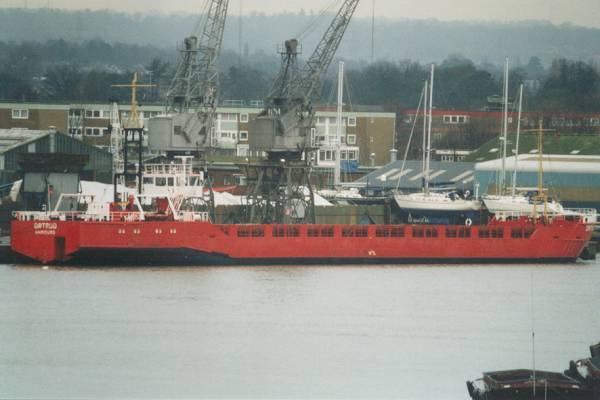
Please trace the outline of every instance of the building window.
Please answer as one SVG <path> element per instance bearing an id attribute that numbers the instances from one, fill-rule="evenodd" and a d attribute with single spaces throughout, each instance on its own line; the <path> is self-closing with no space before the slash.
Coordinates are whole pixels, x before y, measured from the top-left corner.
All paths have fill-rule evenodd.
<path id="1" fill-rule="evenodd" d="M 247 141 L 248 139 L 248 131 L 240 131 L 239 133 L 240 141 Z"/>
<path id="2" fill-rule="evenodd" d="M 249 121 L 249 117 L 248 113 L 241 113 L 240 116 L 240 122 L 245 123 L 247 123 Z"/>
<path id="3" fill-rule="evenodd" d="M 84 110 L 78 109 L 70 109 L 69 112 L 69 117 L 81 117 L 82 115 L 82 111 Z"/>
<path id="4" fill-rule="evenodd" d="M 319 153 L 319 161 L 335 161 L 335 152 L 331 150 L 320 150 Z"/>
<path id="5" fill-rule="evenodd" d="M 12 119 L 29 119 L 29 110 L 27 109 L 12 109 Z"/>
<path id="6" fill-rule="evenodd" d="M 87 127 L 89 128 L 85 128 L 85 135 L 88 136 L 102 136 L 102 134 L 103 130 L 100 128 L 91 128 Z"/>
<path id="7" fill-rule="evenodd" d="M 93 119 L 98 119 L 103 118 L 103 114 L 104 114 L 102 110 L 86 110 L 85 115 L 86 118 Z"/>
<path id="8" fill-rule="evenodd" d="M 33 143 L 28 144 L 27 149 L 28 153 L 35 153 L 36 151 L 36 144 L 35 142 Z"/>
<path id="9" fill-rule="evenodd" d="M 357 138 L 355 134 L 351 134 L 353 135 L 347 135 L 347 144 L 350 145 L 354 145 L 356 144 L 356 140 Z"/>
<path id="10" fill-rule="evenodd" d="M 444 115 L 443 118 L 443 122 L 446 124 L 464 124 L 468 122 L 468 116 L 464 115 Z"/>
<path id="11" fill-rule="evenodd" d="M 356 126 L 357 121 L 356 118 L 357 117 L 348 117 L 348 121 L 347 125 L 350 126 L 354 126 L 352 127 Z"/>
<path id="12" fill-rule="evenodd" d="M 218 120 L 227 121 L 232 121 L 237 122 L 237 114 L 227 113 L 223 113 L 225 114 L 218 114 L 217 117 Z"/>
<path id="13" fill-rule="evenodd" d="M 82 128 L 80 127 L 78 128 L 69 128 L 68 133 L 73 136 L 81 136 L 82 134 Z"/>
<path id="14" fill-rule="evenodd" d="M 247 180 L 246 176 L 242 175 L 236 175 L 238 174 L 234 175 L 233 176 L 235 183 L 235 185 L 240 186 L 247 186 Z"/>
<path id="15" fill-rule="evenodd" d="M 357 151 L 351 150 L 349 151 L 348 152 L 348 160 L 355 161 L 356 161 L 358 157 L 357 156 Z"/>

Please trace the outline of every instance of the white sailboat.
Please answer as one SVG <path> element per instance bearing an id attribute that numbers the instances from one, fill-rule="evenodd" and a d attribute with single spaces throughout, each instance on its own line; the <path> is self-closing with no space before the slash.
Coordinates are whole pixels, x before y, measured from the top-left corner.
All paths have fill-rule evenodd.
<path id="1" fill-rule="evenodd" d="M 516 187 L 518 167 L 520 130 L 521 125 L 523 94 L 523 84 L 520 85 L 519 94 L 519 104 L 517 126 L 515 149 L 515 157 L 512 181 L 512 186 L 510 194 L 504 194 L 506 191 L 506 155 L 508 123 L 508 59 L 506 59 L 504 71 L 504 99 L 502 133 L 503 150 L 502 155 L 502 165 L 500 173 L 497 195 L 486 195 L 482 199 L 489 212 L 493 214 L 503 214 L 512 213 L 520 215 L 565 214 L 566 212 L 562 205 L 558 202 L 554 200 L 550 201 L 539 201 L 539 197 L 545 195 L 538 190 L 534 195 L 518 193 Z M 540 157 L 539 164 L 540 175 L 538 179 L 542 179 L 542 148 L 537 150 Z M 540 188 L 543 182 L 539 182 Z"/>
<path id="2" fill-rule="evenodd" d="M 439 216 L 444 215 L 449 216 L 456 213 L 464 213 L 477 211 L 481 209 L 481 202 L 476 199 L 468 199 L 464 198 L 454 191 L 448 192 L 435 192 L 430 189 L 430 177 L 432 110 L 435 67 L 433 64 L 431 68 L 430 82 L 428 86 L 426 81 L 425 93 L 428 89 L 429 100 L 425 95 L 424 118 L 424 144 L 425 144 L 423 172 L 424 180 L 424 186 L 422 192 L 407 194 L 395 194 L 394 199 L 398 206 L 410 215 L 416 215 L 420 217 L 427 217 L 428 215 L 434 215 Z M 425 123 L 427 126 L 425 130 Z"/>

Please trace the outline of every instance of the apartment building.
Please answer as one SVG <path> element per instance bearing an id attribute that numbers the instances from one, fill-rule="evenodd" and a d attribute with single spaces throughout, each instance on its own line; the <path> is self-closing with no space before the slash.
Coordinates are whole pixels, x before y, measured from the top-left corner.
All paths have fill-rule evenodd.
<path id="1" fill-rule="evenodd" d="M 18 128 L 36 130 L 55 129 L 89 144 L 106 150 L 110 149 L 111 138 L 110 126 L 112 105 L 107 103 L 67 104 L 21 103 L 0 103 L 0 129 Z M 344 110 L 340 135 L 341 145 L 341 160 L 351 164 L 368 166 L 383 165 L 389 162 L 389 151 L 394 145 L 397 114 L 355 107 L 354 110 Z M 241 157 L 260 156 L 250 153 L 248 122 L 262 110 L 257 104 L 248 107 L 241 105 L 222 106 L 217 109 L 215 128 L 211 133 L 211 145 L 214 152 L 227 155 Z M 326 168 L 334 166 L 337 137 L 337 114 L 331 109 L 317 106 L 316 117 L 316 124 L 311 136 L 311 144 L 318 149 L 314 156 L 318 166 Z M 154 105 L 141 105 L 139 109 L 140 117 L 146 121 L 165 112 L 165 107 Z M 126 120 L 130 113 L 130 105 L 118 105 L 121 120 Z"/>

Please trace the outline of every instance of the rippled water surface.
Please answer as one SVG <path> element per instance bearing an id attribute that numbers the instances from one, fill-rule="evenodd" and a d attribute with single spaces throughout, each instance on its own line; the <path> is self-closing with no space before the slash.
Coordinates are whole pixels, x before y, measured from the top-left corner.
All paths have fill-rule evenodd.
<path id="1" fill-rule="evenodd" d="M 532 322 L 536 333 L 536 367 L 559 371 L 567 369 L 569 360 L 588 356 L 588 345 L 600 341 L 600 263 L 584 262 L 575 265 L 527 266 L 274 267 L 64 269 L 0 265 L 0 398 L 130 398 L 134 397 L 205 398 L 347 398 L 467 399 L 465 380 L 479 377 L 482 371 L 532 366 L 531 338 Z"/>

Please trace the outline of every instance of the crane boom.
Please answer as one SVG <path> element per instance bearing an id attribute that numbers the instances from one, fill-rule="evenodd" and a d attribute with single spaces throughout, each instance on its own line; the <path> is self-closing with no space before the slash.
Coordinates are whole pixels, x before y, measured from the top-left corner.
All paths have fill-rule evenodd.
<path id="1" fill-rule="evenodd" d="M 165 151 L 172 153 L 195 151 L 202 151 L 211 145 L 210 140 L 210 133 L 213 127 L 216 110 L 218 93 L 218 82 L 217 61 L 221 48 L 229 3 L 229 0 L 207 0 L 203 19 L 193 34 L 185 39 L 181 53 L 181 59 L 170 87 L 167 93 L 168 105 L 168 115 L 154 118 L 149 121 L 149 145 L 152 150 Z"/>
<path id="2" fill-rule="evenodd" d="M 181 51 L 181 59 L 167 96 L 172 110 L 180 112 L 188 112 L 214 100 L 217 84 L 217 58 L 220 52 L 226 19 L 229 0 L 209 0 L 204 22 L 200 25 L 198 30 L 184 40 L 184 45 Z"/>
<path id="3" fill-rule="evenodd" d="M 299 83 L 298 94 L 302 94 L 309 99 L 314 95 L 320 96 L 321 89 L 320 80 L 321 76 L 326 72 L 330 65 L 339 46 L 352 17 L 360 0 L 346 0 L 343 4 L 323 37 L 308 60 Z"/>
<path id="4" fill-rule="evenodd" d="M 297 39 L 287 40 L 280 52 L 282 57 L 282 64 L 278 75 L 266 100 L 266 108 L 250 125 L 250 150 L 267 152 L 271 158 L 283 152 L 298 157 L 309 145 L 310 132 L 313 124 L 314 114 L 311 103 L 315 99 L 319 98 L 321 94 L 321 77 L 328 69 L 338 48 L 360 0 L 344 0 L 333 20 L 305 65 L 300 69 L 297 62 L 301 47 Z"/>

